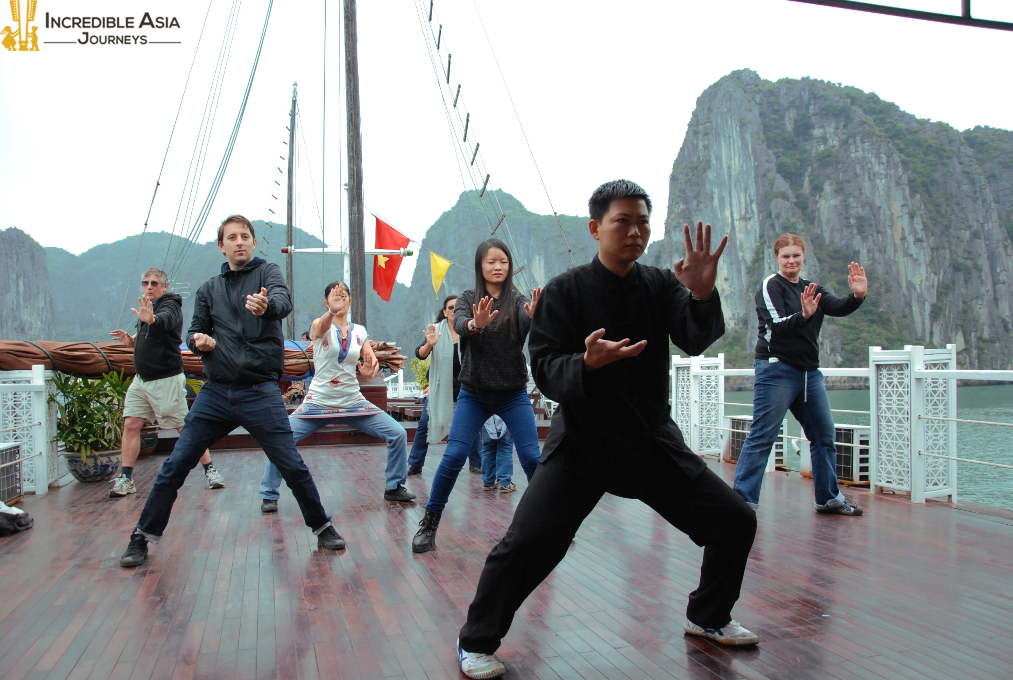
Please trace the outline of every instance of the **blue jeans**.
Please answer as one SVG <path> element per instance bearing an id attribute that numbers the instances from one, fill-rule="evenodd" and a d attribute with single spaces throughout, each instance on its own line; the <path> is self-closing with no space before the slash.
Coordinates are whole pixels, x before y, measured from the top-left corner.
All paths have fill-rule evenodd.
<path id="1" fill-rule="evenodd" d="M 479 436 L 479 430 L 492 415 L 499 415 L 513 435 L 521 465 L 530 481 L 538 465 L 540 457 L 537 429 L 529 396 L 525 389 L 504 393 L 489 392 L 477 393 L 461 388 L 452 422 L 445 453 L 433 481 L 429 502 L 425 509 L 442 513 L 469 451 Z"/>
<path id="2" fill-rule="evenodd" d="M 293 441 L 286 409 L 277 383 L 266 382 L 251 386 L 237 386 L 208 382 L 203 386 L 187 416 L 173 451 L 163 464 L 143 510 L 136 530 L 152 542 L 157 542 L 165 529 L 178 491 L 207 448 L 237 427 L 242 426 L 252 435 L 289 486 L 299 505 L 306 524 L 318 534 L 331 523 L 323 508 L 317 488 Z"/>
<path id="3" fill-rule="evenodd" d="M 387 458 L 385 474 L 386 490 L 392 490 L 405 481 L 407 472 L 406 453 L 407 434 L 404 428 L 387 413 L 378 413 L 369 415 L 334 418 L 306 418 L 290 417 L 293 445 L 297 445 L 301 441 L 328 424 L 335 423 L 345 423 L 366 433 L 383 439 L 387 445 Z M 278 469 L 270 460 L 266 465 L 260 488 L 259 495 L 262 499 L 279 500 L 279 489 L 282 479 Z"/>
<path id="4" fill-rule="evenodd" d="M 766 360 L 756 360 L 753 414 L 753 422 L 739 456 L 734 479 L 734 490 L 755 508 L 758 504 L 765 466 L 785 415 L 789 409 L 801 425 L 810 445 L 816 507 L 836 507 L 845 502 L 837 484 L 833 418 L 822 374 L 819 370 L 806 372 L 795 369 L 780 361 L 772 363 Z"/>
<path id="5" fill-rule="evenodd" d="M 513 472 L 513 439 L 508 431 L 498 440 L 492 439 L 484 429 L 481 434 L 482 444 L 482 464 L 483 486 L 490 486 L 497 481 L 500 487 L 504 487 L 510 484 Z"/>
<path id="6" fill-rule="evenodd" d="M 429 421 L 428 396 L 425 397 L 423 409 L 416 431 L 411 451 L 408 458 L 408 465 L 423 469 L 428 450 L 428 427 Z M 480 454 L 478 437 L 468 455 L 469 465 L 476 467 L 482 467 L 482 459 Z"/>

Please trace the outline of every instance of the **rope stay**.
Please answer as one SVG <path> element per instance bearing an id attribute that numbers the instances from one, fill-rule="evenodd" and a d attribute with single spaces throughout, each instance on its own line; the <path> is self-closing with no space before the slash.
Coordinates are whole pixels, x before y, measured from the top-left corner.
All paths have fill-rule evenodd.
<path id="1" fill-rule="evenodd" d="M 176 235 L 177 223 L 180 229 L 173 259 L 174 265 L 181 257 L 185 244 L 184 230 L 191 213 L 195 189 L 193 185 L 199 183 L 198 173 L 202 171 L 204 158 L 206 154 L 210 131 L 208 127 L 213 125 L 213 112 L 217 112 L 217 100 L 220 96 L 220 87 L 227 65 L 226 52 L 230 46 L 236 29 L 238 15 L 237 8 L 237 0 L 233 0 L 212 78 L 205 101 L 203 113 L 191 157 L 173 224 L 171 234 Z M 173 240 L 170 235 L 162 268 L 166 269 Z M 184 210 L 184 199 L 187 205 Z M 182 211 L 182 222 L 179 221 Z"/>
<path id="2" fill-rule="evenodd" d="M 208 6 L 192 59 L 171 130 L 159 172 L 142 231 L 138 247 L 126 285 L 123 299 L 117 319 L 117 326 L 122 317 L 130 287 L 136 267 L 146 231 L 148 227 L 152 210 L 166 162 L 187 90 L 208 18 L 213 0 L 209 0 Z"/>
<path id="3" fill-rule="evenodd" d="M 472 3 L 496 65 L 522 134 L 550 207 L 559 228 L 572 264 L 577 266 L 557 212 L 555 209 L 525 130 L 516 106 L 494 49 L 477 4 L 474 0 Z"/>
<path id="4" fill-rule="evenodd" d="M 487 170 L 484 159 L 479 150 L 479 141 L 475 125 L 470 123 L 470 113 L 460 96 L 460 82 L 456 91 L 452 87 L 450 62 L 449 57 L 446 78 L 447 94 L 452 94 L 455 101 L 454 114 L 463 133 L 459 138 L 452 128 L 452 135 L 459 155 L 458 164 L 463 160 L 469 177 L 478 195 L 482 208 L 491 227 L 492 219 L 483 201 L 491 174 Z M 430 8 L 429 30 L 426 29 L 417 0 L 416 9 L 425 40 L 430 59 L 438 84 L 446 115 L 451 118 L 450 107 L 448 107 L 441 76 L 442 66 L 436 67 L 437 58 L 432 53 L 436 38 L 432 26 L 432 16 L 435 16 L 439 24 L 439 16 L 434 14 L 433 2 Z M 514 252 L 520 252 L 517 248 L 508 221 L 504 218 L 502 222 L 508 243 Z M 490 191 L 497 213 L 501 215 L 506 214 L 495 191 Z M 469 132 L 476 146 L 473 150 L 464 148 Z M 524 288 L 530 288 L 527 278 L 522 269 L 518 269 Z M 468 151 L 471 151 L 472 161 L 468 161 Z M 484 174 L 482 189 L 478 186 Z M 477 176 L 472 172 L 477 171 Z"/>
<path id="5" fill-rule="evenodd" d="M 244 116 L 262 51 L 271 15 L 274 0 L 269 0 L 261 34 L 249 77 L 237 116 L 223 156 L 203 206 L 194 224 L 197 234 L 206 221 L 215 200 L 233 151 Z M 185 262 L 185 258 L 180 262 L 174 263 L 174 272 L 180 271 Z M 191 251 L 195 243 L 191 242 Z"/>

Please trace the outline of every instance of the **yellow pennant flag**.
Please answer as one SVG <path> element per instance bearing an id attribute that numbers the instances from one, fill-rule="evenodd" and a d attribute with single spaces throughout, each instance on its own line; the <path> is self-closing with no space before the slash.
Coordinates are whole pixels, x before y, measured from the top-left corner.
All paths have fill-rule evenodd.
<path id="1" fill-rule="evenodd" d="M 439 297 L 439 288 L 452 262 L 430 251 L 432 274 L 432 282 L 437 298 Z"/>

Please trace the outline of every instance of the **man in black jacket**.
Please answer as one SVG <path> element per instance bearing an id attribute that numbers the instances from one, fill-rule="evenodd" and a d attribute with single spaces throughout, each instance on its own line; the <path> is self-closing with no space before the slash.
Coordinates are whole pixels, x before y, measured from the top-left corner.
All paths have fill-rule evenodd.
<path id="1" fill-rule="evenodd" d="M 576 530 L 605 493 L 639 499 L 704 548 L 699 586 L 689 597 L 684 631 L 730 645 L 756 644 L 758 637 L 731 618 L 755 534 L 756 516 L 749 506 L 688 447 L 671 415 L 668 401 L 669 341 L 690 355 L 698 355 L 725 332 L 721 306 L 715 286 L 718 260 L 727 240 L 711 253 L 710 228 L 698 223 L 695 248 L 685 227 L 686 257 L 667 270 L 638 264 L 650 237 L 651 202 L 645 191 L 633 182 L 619 180 L 599 186 L 589 201 L 591 235 L 598 241 L 598 254 L 592 262 L 555 277 L 544 288 L 535 311 L 529 342 L 532 373 L 541 392 L 558 403 L 538 468 L 519 503 L 507 534 L 488 556 L 457 648 L 462 671 L 471 678 L 492 678 L 506 671 L 493 656 L 522 602 L 564 557 Z"/>
<path id="2" fill-rule="evenodd" d="M 135 375 L 126 394 L 124 408 L 124 425 L 121 448 L 122 460 L 121 474 L 115 479 L 109 497 L 122 497 L 138 491 L 131 475 L 140 450 L 140 433 L 146 421 L 154 422 L 163 428 L 181 429 L 187 414 L 186 386 L 180 347 L 183 320 L 180 295 L 168 291 L 168 277 L 163 270 L 153 267 L 145 271 L 141 282 L 143 294 L 138 300 L 138 309 L 130 309 L 137 318 L 137 333 L 133 336 L 122 330 L 111 331 L 110 335 L 134 350 Z M 223 477 L 213 466 L 209 451 L 205 451 L 201 458 L 209 488 L 216 489 L 225 487 Z"/>
<path id="3" fill-rule="evenodd" d="M 205 448 L 240 425 L 260 443 L 270 461 L 277 467 L 296 498 L 307 525 L 316 533 L 321 548 L 339 550 L 346 545 L 323 509 L 317 488 L 293 441 L 290 425 L 277 381 L 282 377 L 284 364 L 284 341 L 281 321 L 292 311 L 292 302 L 279 266 L 253 257 L 256 241 L 252 224 L 242 215 L 233 215 L 225 219 L 218 230 L 218 246 L 227 259 L 221 274 L 208 280 L 197 290 L 193 320 L 187 336 L 187 346 L 203 359 L 206 381 L 186 418 L 185 425 L 171 455 L 165 461 L 120 563 L 125 567 L 140 566 L 146 559 L 148 542 L 158 542 L 166 526 L 179 488 Z"/>

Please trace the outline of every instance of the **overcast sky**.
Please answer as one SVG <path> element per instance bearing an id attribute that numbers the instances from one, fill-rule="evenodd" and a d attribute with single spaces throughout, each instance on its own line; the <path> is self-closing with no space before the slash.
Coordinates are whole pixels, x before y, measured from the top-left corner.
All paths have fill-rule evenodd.
<path id="1" fill-rule="evenodd" d="M 869 90 L 914 114 L 965 129 L 979 124 L 1013 130 L 1013 101 L 1008 76 L 1013 33 L 952 26 L 774 0 L 535 1 L 435 0 L 435 24 L 442 24 L 441 69 L 452 53 L 451 88 L 462 83 L 460 109 L 470 114 L 469 142 L 482 144 L 477 165 L 492 176 L 488 185 L 514 194 L 532 212 L 571 214 L 585 215 L 587 196 L 602 181 L 624 176 L 643 184 L 658 206 L 653 235 L 662 236 L 669 176 L 697 98 L 705 88 L 734 69 L 751 68 L 767 79 L 813 77 Z M 99 0 L 38 0 L 38 53 L 0 52 L 0 229 L 16 225 L 42 244 L 77 252 L 142 231 L 205 14 L 209 16 L 149 221 L 149 231 L 190 231 L 195 218 L 185 221 L 187 175 L 233 2 L 130 2 Z M 341 1 L 327 4 L 326 182 L 323 189 L 324 13 L 322 0 L 276 0 L 244 119 L 223 183 L 198 238 L 210 241 L 221 218 L 233 212 L 284 223 L 285 144 L 293 80 L 299 82 L 300 128 L 297 225 L 319 235 L 318 206 L 326 211 L 326 241 L 335 246 L 346 209 L 343 194 L 345 144 Z M 428 0 L 359 0 L 358 29 L 365 203 L 415 240 L 473 184 L 460 168 L 440 89 L 422 33 Z M 195 204 L 203 204 L 241 103 L 269 0 L 242 0 Z M 144 11 L 177 19 L 180 29 L 90 29 L 94 35 L 134 35 L 181 44 L 113 45 L 51 44 L 81 39 L 84 29 L 45 28 L 45 15 L 141 17 Z M 479 21 L 477 5 L 548 191 L 542 187 Z M 977 17 L 1013 21 L 1013 1 L 973 0 Z M 960 0 L 914 0 L 890 4 L 959 14 Z M 11 21 L 7 2 L 0 9 L 0 30 Z M 371 247 L 374 227 L 367 218 L 366 242 Z M 410 259 L 398 279 L 410 281 Z M 476 243 L 489 227 L 478 224 Z"/>

